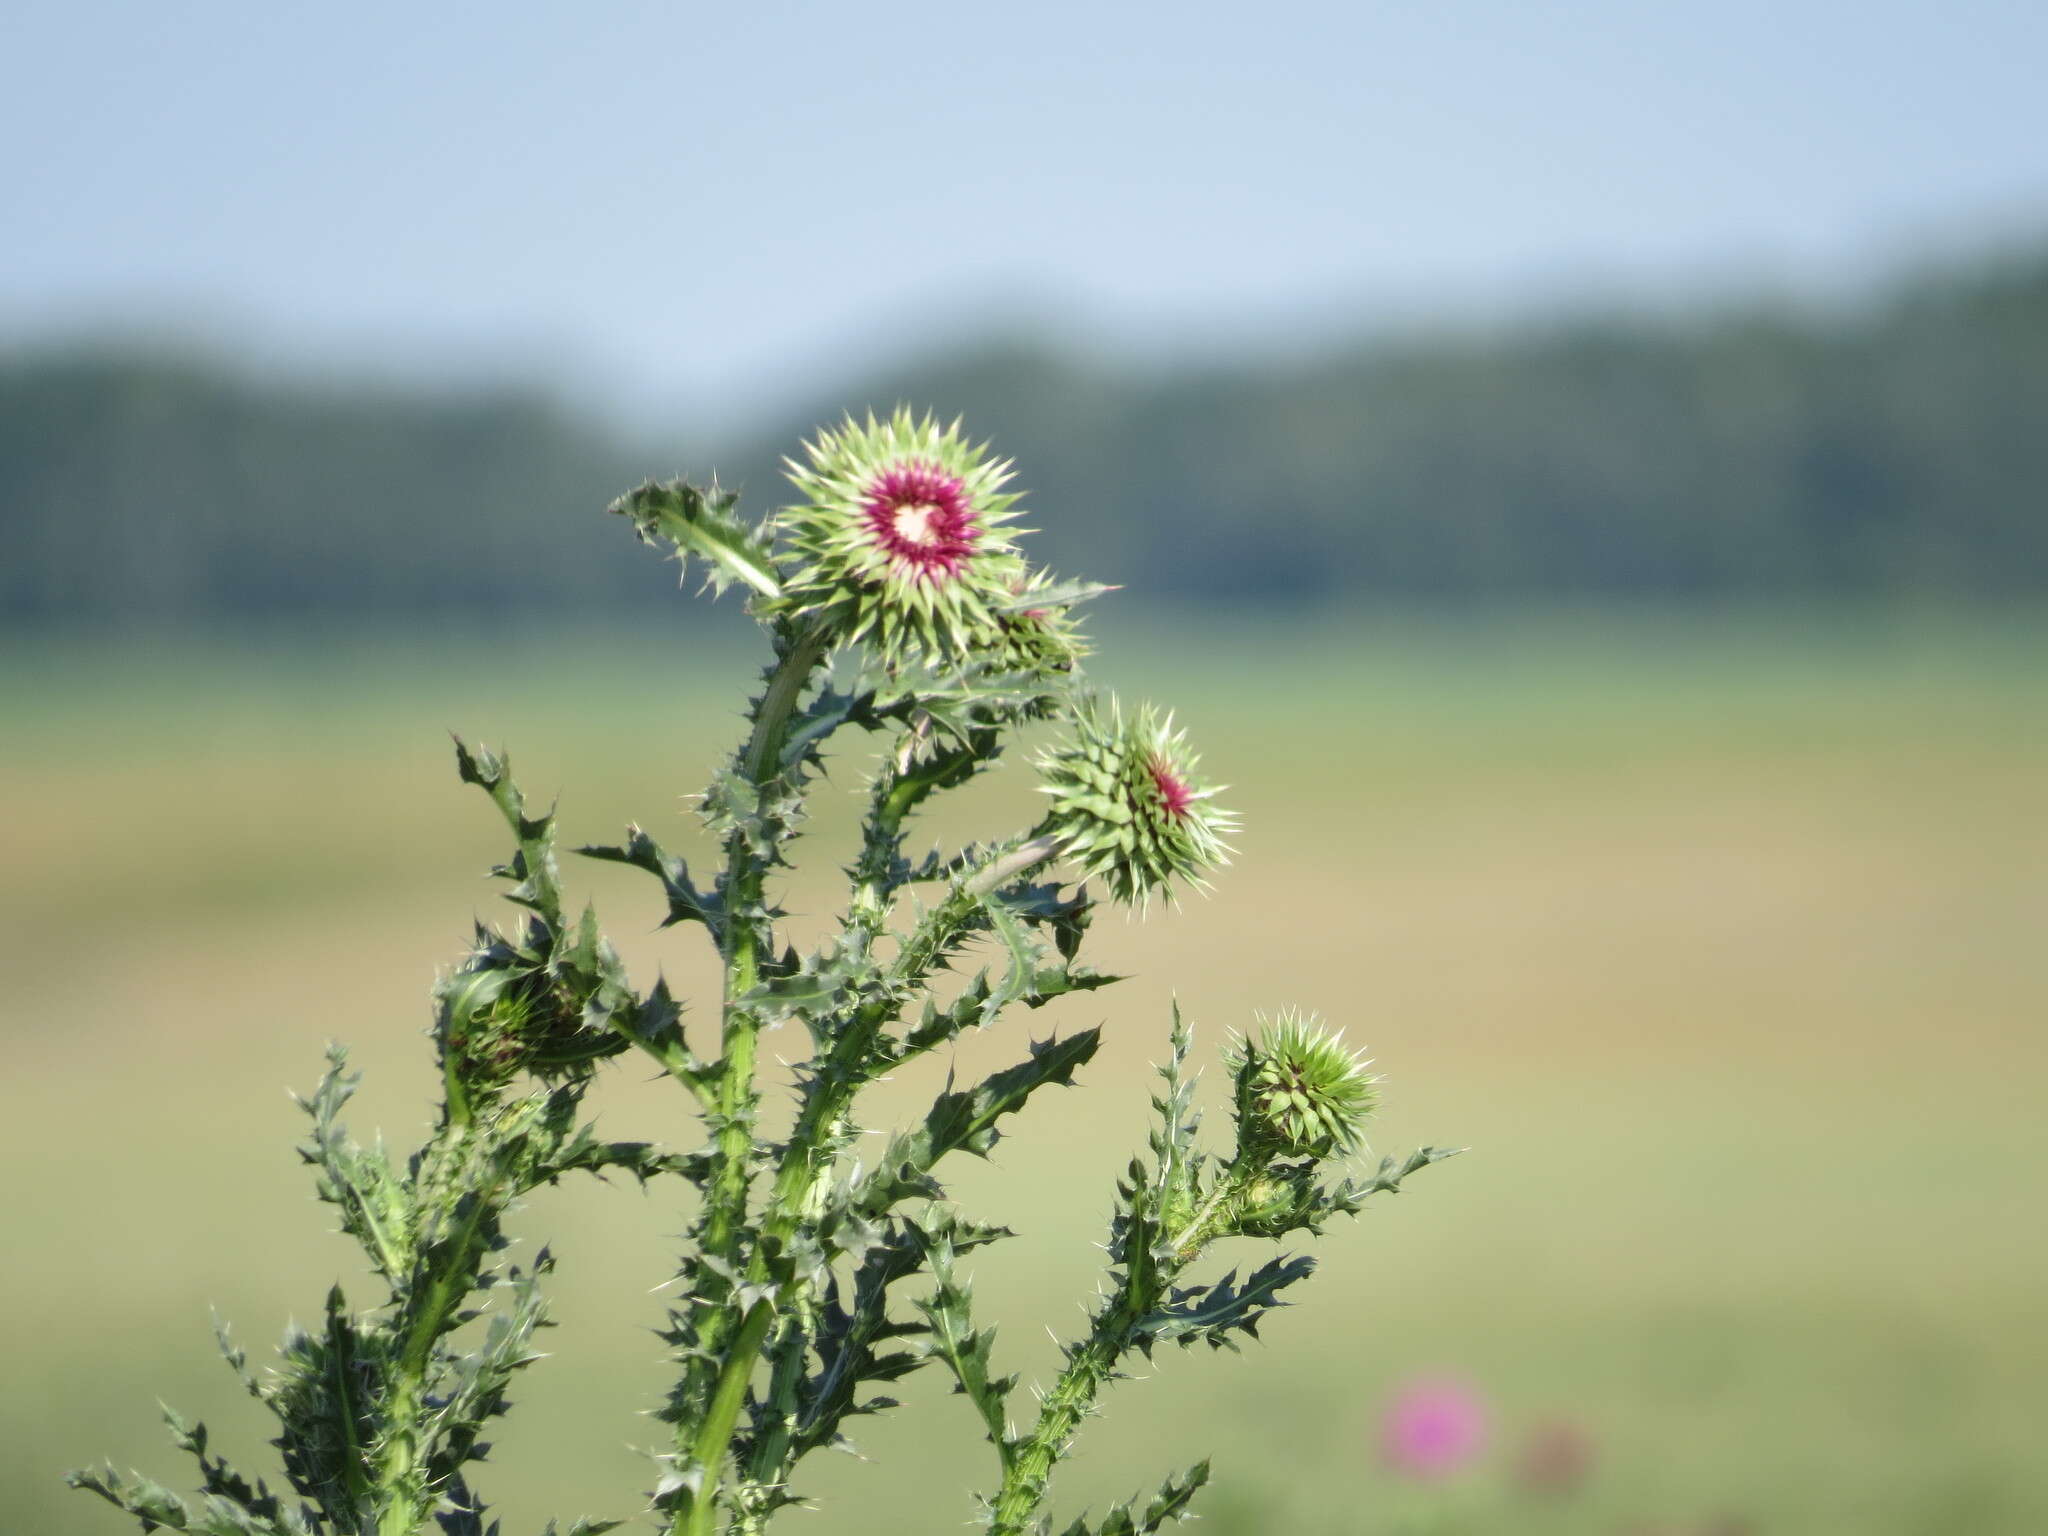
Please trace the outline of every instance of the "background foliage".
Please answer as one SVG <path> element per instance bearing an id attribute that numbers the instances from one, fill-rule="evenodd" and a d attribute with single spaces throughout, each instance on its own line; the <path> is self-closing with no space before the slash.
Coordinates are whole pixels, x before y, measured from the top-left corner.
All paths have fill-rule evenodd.
<path id="1" fill-rule="evenodd" d="M 782 495 L 773 452 L 847 406 L 941 402 L 1019 461 L 1047 562 L 1160 595 L 1251 603 L 1646 597 L 1677 602 L 1769 597 L 2008 598 L 2047 591 L 2048 247 L 2017 247 L 1909 275 L 1860 302 L 1772 302 L 1665 315 L 1593 310 L 1510 326 L 1360 340 L 1293 362 L 1114 367 L 1027 343 L 990 343 L 890 368 L 791 407 L 750 442 L 629 442 L 536 392 L 447 397 L 246 376 L 219 362 L 108 350 L 18 353 L 0 367 L 0 616 L 18 623 L 209 619 L 224 615 L 442 615 L 534 604 L 551 613 L 667 602 L 670 583 L 577 514 L 647 474 L 713 461 L 759 512 Z"/>

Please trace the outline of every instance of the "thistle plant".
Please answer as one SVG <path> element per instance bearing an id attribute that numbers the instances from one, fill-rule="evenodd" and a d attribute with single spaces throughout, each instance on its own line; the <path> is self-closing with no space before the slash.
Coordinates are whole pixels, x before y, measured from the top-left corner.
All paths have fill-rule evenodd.
<path id="1" fill-rule="evenodd" d="M 902 412 L 821 433 L 789 467 L 799 499 L 753 526 L 717 486 L 651 482 L 613 503 L 643 539 L 702 569 L 713 591 L 740 587 L 771 651 L 740 742 L 697 802 L 716 865 L 708 882 L 642 827 L 578 853 L 643 870 L 658 886 L 663 927 L 698 928 L 722 963 L 722 992 L 686 1010 L 662 980 L 638 990 L 589 907 L 572 914 L 561 887 L 555 815 L 532 810 L 503 755 L 457 742 L 459 776 L 491 798 L 512 837 L 502 876 L 517 918 L 486 928 L 433 993 L 441 1108 L 426 1142 L 403 1159 L 352 1138 L 341 1119 L 355 1082 L 338 1047 L 312 1098 L 303 1157 L 375 1276 L 370 1300 L 330 1290 L 317 1327 L 292 1331 L 266 1371 L 221 1332 L 228 1363 L 277 1420 L 284 1487 L 250 1480 L 213 1451 L 206 1429 L 169 1415 L 174 1440 L 199 1463 L 195 1496 L 110 1467 L 71 1475 L 144 1526 L 228 1536 L 487 1536 L 476 1465 L 548 1318 L 549 1249 L 515 1262 L 508 1224 L 533 1189 L 578 1175 L 619 1173 L 670 1188 L 690 1216 L 662 1340 L 673 1374 L 643 1513 L 669 1536 L 752 1535 L 804 1497 L 802 1463 L 847 1439 L 849 1421 L 897 1409 L 889 1385 L 933 1365 L 950 1375 L 993 1453 L 963 1479 L 994 1536 L 1050 1531 L 1052 1476 L 1110 1383 L 1163 1344 L 1237 1347 L 1315 1266 L 1304 1254 L 1222 1264 L 1217 1251 L 1314 1233 L 1448 1153 L 1433 1148 L 1357 1166 L 1378 1082 L 1332 1029 L 1294 1012 L 1254 1026 L 1225 1052 L 1236 1138 L 1228 1156 L 1204 1149 L 1188 1028 L 1175 1008 L 1149 1142 L 1117 1184 L 1103 1287 L 1053 1380 L 1029 1397 L 999 1368 L 993 1330 L 978 1320 L 963 1260 L 1011 1235 L 950 1202 L 941 1177 L 956 1154 L 985 1156 L 1045 1087 L 1072 1084 L 1100 1047 L 1101 1026 L 1021 1044 L 1015 1065 L 936 1094 L 923 1118 L 864 1146 L 863 1090 L 1011 1014 L 1115 982 L 1079 958 L 1099 901 L 1141 910 L 1219 869 L 1235 825 L 1171 718 L 1100 695 L 1086 682 L 1076 608 L 1105 590 L 1030 567 L 1019 549 L 1009 468 L 952 428 Z M 878 746 L 837 933 L 805 953 L 785 941 L 777 897 L 828 749 L 862 737 Z M 989 768 L 1027 724 L 1057 733 L 1033 762 L 1048 801 L 1037 824 L 951 851 L 909 852 L 914 817 Z M 583 1103 L 608 1060 L 643 1056 L 676 1091 L 679 1150 L 604 1138 Z M 1064 1527 L 1069 1536 L 1134 1536 L 1182 1515 L 1209 1472 L 1203 1460 L 1144 1497 Z M 805 1032 L 786 1133 L 769 1133 L 760 1037 L 786 1023 Z M 621 1523 L 580 1519 L 569 1536 Z"/>

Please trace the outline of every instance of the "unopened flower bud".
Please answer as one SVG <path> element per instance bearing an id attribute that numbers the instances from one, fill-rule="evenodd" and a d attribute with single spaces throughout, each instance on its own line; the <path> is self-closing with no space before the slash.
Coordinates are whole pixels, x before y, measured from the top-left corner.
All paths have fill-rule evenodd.
<path id="1" fill-rule="evenodd" d="M 1043 678 L 1064 678 L 1073 674 L 1090 650 L 1070 614 L 1073 594 L 1057 595 L 1058 581 L 1043 569 L 1029 569 L 1018 561 L 1009 579 L 1007 597 L 995 610 L 995 638 L 978 656 L 982 669 L 991 675 L 1018 674 Z"/>
<path id="2" fill-rule="evenodd" d="M 1113 699 L 1106 707 L 1091 700 L 1077 711 L 1072 737 L 1038 759 L 1044 791 L 1054 799 L 1046 830 L 1063 843 L 1063 855 L 1106 883 L 1117 900 L 1143 906 L 1156 894 L 1171 896 L 1175 880 L 1205 889 L 1204 872 L 1229 861 L 1224 836 L 1236 827 L 1235 815 L 1210 803 L 1216 790 L 1199 782 L 1195 772 L 1198 761 L 1181 733 L 1148 705 L 1127 718 Z"/>
<path id="3" fill-rule="evenodd" d="M 1361 1145 L 1364 1126 L 1377 1106 L 1379 1077 L 1368 1070 L 1370 1063 L 1344 1046 L 1339 1035 L 1323 1026 L 1314 1016 L 1287 1011 L 1234 1042 L 1224 1061 L 1234 1080 L 1240 1155 L 1258 1159 L 1322 1159 L 1356 1150 Z"/>
<path id="4" fill-rule="evenodd" d="M 523 1070 L 543 1075 L 580 1065 L 614 1048 L 608 1036 L 583 1028 L 579 1009 L 539 972 L 520 968 L 486 965 L 451 975 L 437 989 L 436 1033 L 443 1052 L 469 1081 L 480 1086 L 501 1086 Z"/>

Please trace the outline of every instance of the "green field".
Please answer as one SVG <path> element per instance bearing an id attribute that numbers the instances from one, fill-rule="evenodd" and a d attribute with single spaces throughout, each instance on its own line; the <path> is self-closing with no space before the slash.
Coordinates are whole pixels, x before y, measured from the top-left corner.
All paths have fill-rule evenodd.
<path id="1" fill-rule="evenodd" d="M 1556 618 L 1475 622 L 1133 624 L 1106 642 L 1105 678 L 1177 705 L 1246 828 L 1215 896 L 1141 922 L 1100 921 L 1092 958 L 1134 980 L 1027 1018 L 1031 1030 L 1108 1019 L 1112 1041 L 1078 1093 L 1045 1100 L 959 1195 L 1023 1234 L 979 1266 L 1005 1366 L 1042 1381 L 1088 1295 L 1112 1177 L 1144 1135 L 1144 1099 L 1175 991 L 1209 1047 L 1253 1009 L 1297 1001 L 1344 1023 L 1390 1077 L 1378 1149 L 1430 1141 L 1473 1148 L 1320 1245 L 1327 1271 L 1244 1358 L 1175 1355 L 1120 1389 L 1063 1482 L 1063 1512 L 1143 1488 L 1206 1451 L 1217 1455 L 1208 1530 L 1237 1533 L 1704 1531 L 1715 1520 L 1805 1536 L 2048 1530 L 2048 1115 L 2048 623 Z M 347 1039 L 370 1074 L 355 1122 L 408 1143 L 430 1107 L 425 988 L 494 899 L 478 872 L 501 851 L 489 807 L 455 780 L 443 728 L 507 744 L 531 793 L 560 790 L 567 839 L 604 840 L 633 817 L 686 844 L 687 801 L 727 733 L 747 660 L 728 640 L 576 633 L 509 647 L 446 639 L 50 646 L 0 640 L 0 849 L 6 852 L 0 1400 L 0 1527 L 25 1533 L 117 1531 L 114 1513 L 58 1485 L 63 1468 L 105 1453 L 182 1482 L 152 1399 L 201 1414 L 247 1466 L 268 1429 L 214 1357 L 206 1309 L 231 1318 L 254 1357 L 351 1267 L 289 1149 L 326 1038 Z M 523 1221 L 560 1254 L 560 1327 L 481 1482 L 515 1536 L 560 1516 L 633 1512 L 662 1376 L 651 1337 L 678 1214 L 662 1191 L 551 1191 Z M 825 1510 L 791 1527 L 846 1533 L 959 1530 L 989 1472 L 969 1414 L 931 1372 L 906 1383 L 909 1408 L 813 1477 Z M 1493 1401 L 1497 1451 L 1477 1474 L 1437 1493 L 1403 1487 L 1375 1464 L 1374 1425 L 1389 1392 L 1418 1373 L 1459 1376 Z M 696 931 L 656 936 L 652 895 L 630 871 L 574 869 L 638 971 L 700 992 L 710 972 Z M 1598 1444 L 1592 1482 L 1568 1505 L 1531 1507 L 1499 1475 L 1527 1430 L 1555 1420 L 1581 1425 Z M 689 1138 L 672 1097 L 623 1070 L 598 1095 L 618 1133 Z M 945 835 L 1009 830 L 1031 804 L 1022 767 L 983 782 L 940 820 Z M 845 851 L 860 743 L 826 789 L 812 854 L 828 872 Z M 1022 1018 L 931 1069 L 1005 1062 L 1021 1050 Z M 790 893 L 799 928 L 830 916 L 831 888 L 815 881 Z"/>

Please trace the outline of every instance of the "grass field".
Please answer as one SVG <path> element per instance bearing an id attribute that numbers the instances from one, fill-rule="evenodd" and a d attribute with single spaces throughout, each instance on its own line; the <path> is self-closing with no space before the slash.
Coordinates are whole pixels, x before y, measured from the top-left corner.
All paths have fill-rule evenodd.
<path id="1" fill-rule="evenodd" d="M 1327 1269 L 1245 1358 L 1176 1356 L 1119 1390 L 1062 1487 L 1068 1514 L 1215 1452 L 1212 1532 L 1532 1532 L 2035 1533 L 2048 1528 L 2048 1116 L 2048 623 L 1703 621 L 1598 617 L 1471 623 L 1132 625 L 1106 642 L 1103 676 L 1178 705 L 1247 827 L 1214 897 L 1140 923 L 1100 922 L 1094 960 L 1134 980 L 1029 1018 L 1031 1029 L 1108 1019 L 1112 1042 L 1078 1094 L 1053 1099 L 957 1188 L 968 1207 L 1023 1234 L 979 1266 L 1006 1367 L 1042 1380 L 1087 1295 L 1111 1177 L 1141 1140 L 1148 1078 L 1175 991 L 1210 1047 L 1254 1008 L 1298 1001 L 1343 1022 L 1391 1078 L 1378 1148 L 1434 1141 L 1473 1148 L 1321 1245 Z M 355 1120 L 409 1142 L 429 1107 L 425 988 L 493 897 L 477 873 L 500 853 L 488 806 L 454 779 L 443 727 L 509 745 L 530 792 L 560 790 L 568 839 L 604 839 L 634 817 L 687 842 L 684 800 L 725 738 L 745 659 L 726 640 L 578 633 L 509 648 L 445 641 L 53 647 L 0 641 L 0 846 L 6 865 L 0 1400 L 0 1527 L 25 1533 L 115 1531 L 114 1513 L 58 1486 L 62 1469 L 105 1453 L 182 1483 L 151 1400 L 203 1414 L 246 1465 L 267 1429 L 214 1357 L 206 1310 L 215 1305 L 257 1356 L 351 1264 L 289 1149 L 324 1039 L 347 1039 L 370 1077 Z M 558 1353 L 533 1371 L 483 1484 L 515 1536 L 556 1515 L 632 1513 L 662 1374 L 649 1333 L 678 1215 L 659 1193 L 551 1191 L 523 1219 L 561 1255 Z M 957 1530 L 989 1472 L 966 1410 L 931 1373 L 907 1383 L 910 1408 L 812 1479 L 825 1508 L 791 1527 L 844 1533 Z M 1448 1373 L 1492 1403 L 1495 1450 L 1474 1474 L 1437 1490 L 1403 1486 L 1374 1461 L 1375 1419 L 1399 1382 Z M 575 869 L 638 971 L 699 992 L 710 973 L 696 935 L 651 935 L 655 906 L 635 875 Z M 1568 1502 L 1534 1505 L 1502 1475 L 1523 1435 L 1547 1421 L 1579 1425 L 1598 1448 L 1590 1482 Z M 688 1138 L 669 1095 L 623 1071 L 600 1094 L 619 1133 Z M 991 778 L 940 819 L 945 834 L 1006 830 L 1029 810 L 1028 772 Z M 829 872 L 846 847 L 857 750 L 827 790 L 812 852 Z M 962 1068 L 1017 1055 L 1022 1021 L 963 1048 Z M 799 927 L 830 912 L 829 884 L 792 890 Z"/>

